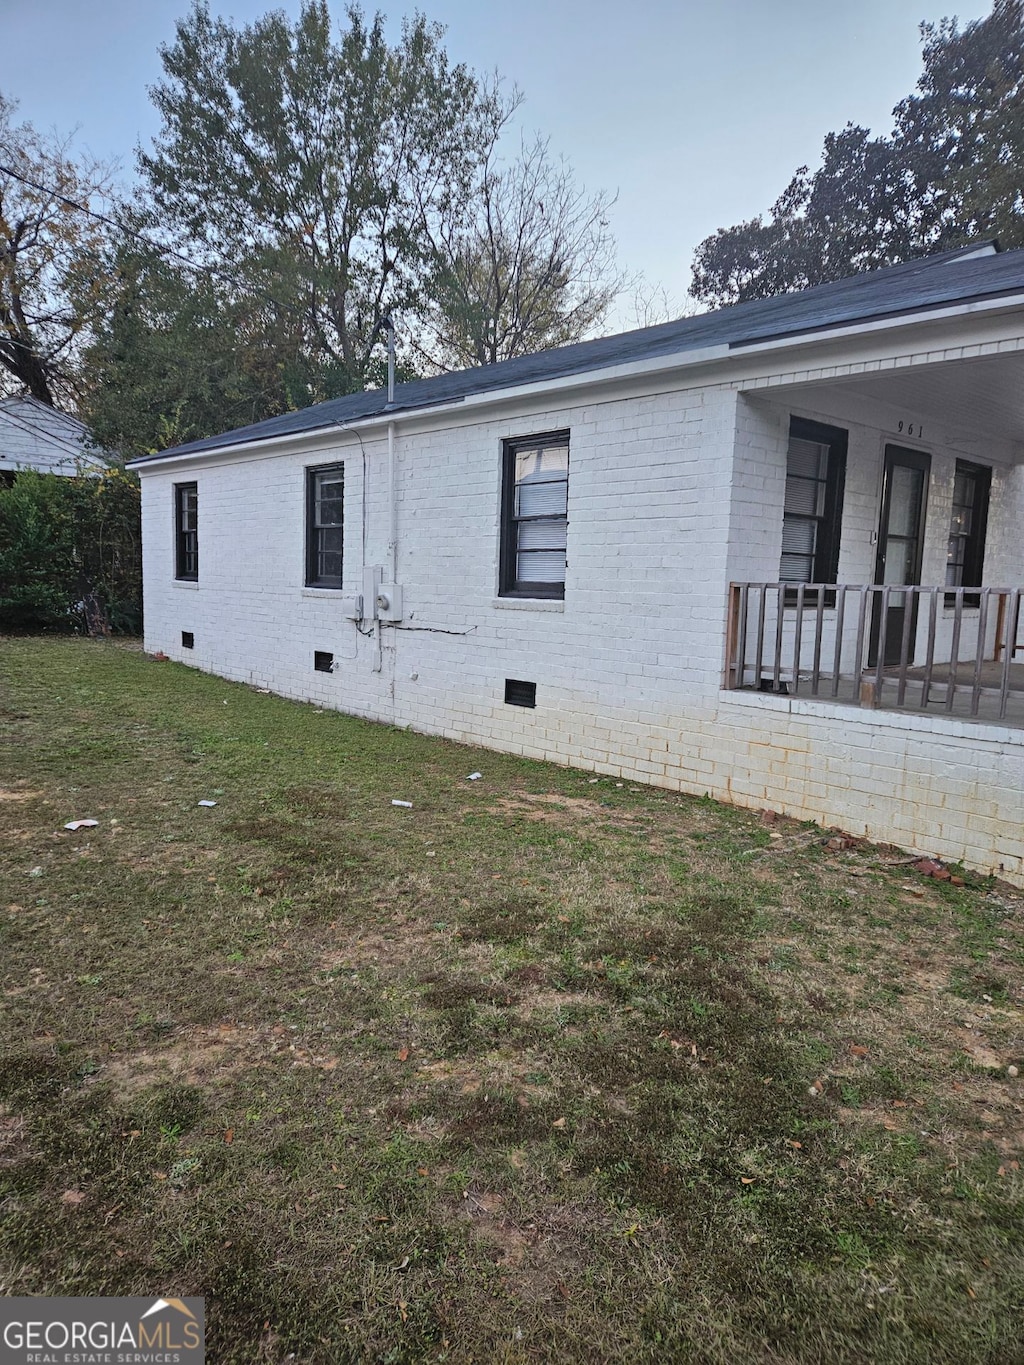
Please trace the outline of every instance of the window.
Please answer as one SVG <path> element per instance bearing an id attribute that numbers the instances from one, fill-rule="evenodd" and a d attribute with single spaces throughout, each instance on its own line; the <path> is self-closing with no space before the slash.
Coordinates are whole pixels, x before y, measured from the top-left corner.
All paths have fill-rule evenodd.
<path id="1" fill-rule="evenodd" d="M 499 591 L 501 595 L 543 598 L 564 598 L 566 569 L 569 438 L 567 431 L 506 442 L 504 449 Z"/>
<path id="2" fill-rule="evenodd" d="M 962 461 L 956 461 L 952 511 L 947 554 L 946 586 L 951 588 L 982 586 L 986 530 L 992 469 Z M 964 594 L 964 605 L 977 607 L 980 603 L 980 594 Z M 946 599 L 946 605 L 952 606 L 956 599 L 950 594 Z"/>
<path id="3" fill-rule="evenodd" d="M 343 558 L 344 485 L 344 466 L 337 466 L 307 470 L 307 553 L 306 582 L 308 586 L 338 589 L 342 588 Z"/>
<path id="4" fill-rule="evenodd" d="M 198 581 L 198 521 L 197 517 L 198 501 L 196 483 L 175 485 L 176 566 L 175 575 L 178 580 Z"/>
<path id="5" fill-rule="evenodd" d="M 791 421 L 787 463 L 780 578 L 785 583 L 835 583 L 837 576 L 847 441 L 846 431 L 793 417 Z M 786 602 L 796 602 L 796 591 L 787 591 Z M 815 594 L 805 594 L 805 602 L 813 605 Z"/>

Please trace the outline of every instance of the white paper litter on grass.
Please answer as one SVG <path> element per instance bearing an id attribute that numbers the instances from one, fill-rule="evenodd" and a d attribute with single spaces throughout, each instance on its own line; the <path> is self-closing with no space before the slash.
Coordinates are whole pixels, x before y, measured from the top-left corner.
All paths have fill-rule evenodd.
<path id="1" fill-rule="evenodd" d="M 392 799 L 391 805 L 406 808 L 412 808 L 413 804 L 412 802 L 398 799 Z"/>
<path id="2" fill-rule="evenodd" d="M 217 804 L 217 802 L 213 800 L 200 800 L 198 803 L 199 806 L 204 807 L 215 807 Z"/>
<path id="3" fill-rule="evenodd" d="M 478 772 L 473 773 L 469 774 L 467 780 L 472 781 L 478 780 L 482 778 L 482 773 Z"/>
<path id="4" fill-rule="evenodd" d="M 64 829 L 72 831 L 76 831 L 83 828 L 90 828 L 98 826 L 99 822 L 94 819 L 83 819 L 68 822 L 64 825 Z"/>

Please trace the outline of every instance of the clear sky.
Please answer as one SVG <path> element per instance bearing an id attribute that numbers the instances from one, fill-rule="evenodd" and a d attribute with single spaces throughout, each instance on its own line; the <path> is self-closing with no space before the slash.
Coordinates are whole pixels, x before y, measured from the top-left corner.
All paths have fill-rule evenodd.
<path id="1" fill-rule="evenodd" d="M 912 89 L 920 70 L 919 22 L 957 13 L 962 23 L 990 12 L 991 4 L 970 0 L 955 7 L 943 0 L 568 0 L 413 0 L 380 4 L 396 30 L 402 14 L 417 8 L 446 27 L 448 53 L 480 71 L 498 71 L 526 94 L 522 126 L 549 134 L 553 150 L 566 156 L 587 186 L 618 193 L 612 219 L 622 266 L 665 288 L 678 304 L 685 297 L 694 245 L 717 228 L 766 211 L 800 163 L 816 162 L 825 133 L 852 121 L 887 132 L 893 105 Z M 0 0 L 0 90 L 20 101 L 20 113 L 42 129 L 78 130 L 77 144 L 104 158 L 116 158 L 130 177 L 137 141 L 147 142 L 157 128 L 146 87 L 160 77 L 159 45 L 173 38 L 175 20 L 188 11 L 188 0 Z M 300 0 L 213 0 L 209 7 L 242 23 L 273 7 L 297 13 Z"/>

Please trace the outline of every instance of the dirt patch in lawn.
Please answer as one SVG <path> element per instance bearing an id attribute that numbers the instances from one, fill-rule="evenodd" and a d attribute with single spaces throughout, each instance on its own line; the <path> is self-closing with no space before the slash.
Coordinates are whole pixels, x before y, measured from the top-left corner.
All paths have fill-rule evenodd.
<path id="1" fill-rule="evenodd" d="M 391 927 L 354 933 L 344 936 L 332 934 L 332 944 L 319 958 L 318 969 L 323 972 L 335 972 L 349 968 L 356 969 L 369 966 L 382 970 L 404 971 L 433 958 L 438 948 L 439 935 L 420 921 L 399 918 L 392 921 Z"/>
<path id="2" fill-rule="evenodd" d="M 453 1210 L 454 1218 L 466 1227 L 473 1245 L 495 1265 L 505 1289 L 524 1305 L 561 1314 L 572 1296 L 571 1289 L 587 1260 L 587 1244 L 608 1222 L 601 1209 L 569 1206 L 548 1206 L 532 1217 L 516 1216 L 500 1194 L 471 1186 Z"/>
<path id="3" fill-rule="evenodd" d="M 564 1010 L 595 1007 L 601 1003 L 600 997 L 593 992 L 573 990 L 539 989 L 525 994 L 519 1004 L 519 1011 L 522 1017 L 528 1019 L 533 1016 Z"/>
<path id="4" fill-rule="evenodd" d="M 531 821 L 553 825 L 564 824 L 567 819 L 578 821 L 603 821 L 617 827 L 631 827 L 639 822 L 637 817 L 593 799 L 556 794 L 521 793 L 514 796 L 498 798 L 488 809 L 495 814 L 506 814 L 525 818 Z"/>
<path id="5" fill-rule="evenodd" d="M 118 1099 L 128 1100 L 156 1084 L 169 1081 L 208 1086 L 213 1086 L 230 1078 L 238 1072 L 251 1066 L 274 1050 L 270 1035 L 228 1024 L 218 1026 L 191 1029 L 169 1038 L 160 1048 L 145 1048 L 109 1059 L 97 1075 L 97 1080 L 110 1082 Z"/>

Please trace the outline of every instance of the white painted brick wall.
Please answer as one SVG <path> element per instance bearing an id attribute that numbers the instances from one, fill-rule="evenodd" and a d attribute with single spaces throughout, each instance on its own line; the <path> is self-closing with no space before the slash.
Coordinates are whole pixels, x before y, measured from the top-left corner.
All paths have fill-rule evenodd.
<path id="1" fill-rule="evenodd" d="M 329 450 L 198 463 L 176 474 L 158 464 L 143 472 L 146 644 L 184 662 L 300 699 L 468 742 L 823 821 L 1024 879 L 1022 736 L 985 727 L 862 715 L 855 710 L 720 692 L 729 579 L 774 579 L 778 572 L 788 419 L 791 410 L 850 426 L 851 440 L 840 576 L 870 580 L 883 430 L 843 420 L 825 394 L 810 407 L 744 397 L 723 385 L 549 408 L 521 404 L 514 415 L 473 420 L 468 411 L 443 430 L 426 418 L 398 429 L 399 580 L 405 591 L 405 620 L 381 630 L 381 671 L 374 671 L 375 644 L 341 616 L 339 597 L 362 591 L 362 508 L 366 506 L 365 563 L 385 563 L 388 536 L 386 442 L 379 434 L 342 435 Z M 564 604 L 499 601 L 496 597 L 502 439 L 562 428 L 570 429 L 568 577 Z M 342 595 L 303 589 L 304 467 L 345 461 L 345 583 Z M 173 580 L 173 483 L 198 482 L 200 561 L 198 588 Z M 537 681 L 536 710 L 505 706 L 504 679 Z M 993 553 L 1009 555 L 1014 538 L 1001 524 L 993 491 Z M 334 674 L 313 671 L 313 650 L 334 652 Z M 945 535 L 941 502 L 932 524 L 931 555 Z M 1005 475 L 1019 516 L 1020 469 Z M 181 631 L 194 632 L 195 650 L 182 650 Z M 1013 582 L 1022 577 L 1018 547 Z"/>

